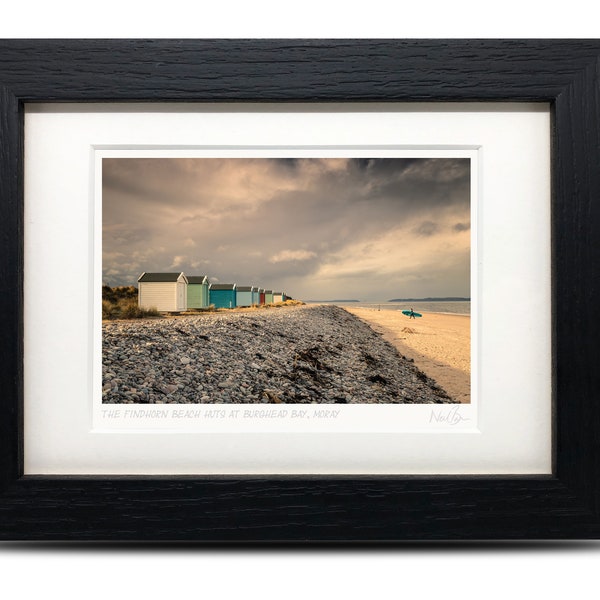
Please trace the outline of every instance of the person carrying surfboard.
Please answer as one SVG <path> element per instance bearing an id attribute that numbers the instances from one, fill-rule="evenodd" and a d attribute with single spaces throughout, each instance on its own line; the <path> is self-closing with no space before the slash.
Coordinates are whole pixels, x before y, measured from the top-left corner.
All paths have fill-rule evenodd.
<path id="1" fill-rule="evenodd" d="M 412 318 L 412 319 L 416 319 L 414 311 L 412 307 L 410 309 L 409 319 Z"/>

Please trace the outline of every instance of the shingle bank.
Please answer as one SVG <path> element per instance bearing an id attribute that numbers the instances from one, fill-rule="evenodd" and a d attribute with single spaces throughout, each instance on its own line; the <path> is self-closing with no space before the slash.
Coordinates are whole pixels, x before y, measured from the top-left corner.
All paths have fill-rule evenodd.
<path id="1" fill-rule="evenodd" d="M 103 403 L 155 404 L 166 403 L 188 404 L 209 403 L 411 403 L 453 403 L 446 393 L 361 320 L 338 307 L 317 305 L 244 312 L 218 312 L 180 318 L 107 322 L 103 324 Z"/>

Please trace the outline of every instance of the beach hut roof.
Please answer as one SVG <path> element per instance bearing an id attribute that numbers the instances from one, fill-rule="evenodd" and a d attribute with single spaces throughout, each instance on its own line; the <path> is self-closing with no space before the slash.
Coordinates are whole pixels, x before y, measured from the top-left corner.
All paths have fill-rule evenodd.
<path id="1" fill-rule="evenodd" d="M 211 284 L 210 288 L 214 290 L 230 290 L 237 289 L 236 284 Z"/>
<path id="2" fill-rule="evenodd" d="M 207 276 L 187 276 L 188 283 L 193 284 L 203 284 L 208 279 Z"/>
<path id="3" fill-rule="evenodd" d="M 274 293 L 271 291 L 273 290 L 270 290 L 266 289 L 265 292 L 265 293 L 270 294 Z"/>
<path id="4" fill-rule="evenodd" d="M 138 278 L 138 282 L 177 282 L 182 275 L 186 282 L 187 280 L 183 272 L 175 273 L 151 273 L 145 272 Z"/>
<path id="5" fill-rule="evenodd" d="M 238 291 L 245 292 L 249 292 L 253 290 L 252 286 L 237 286 L 236 290 Z"/>

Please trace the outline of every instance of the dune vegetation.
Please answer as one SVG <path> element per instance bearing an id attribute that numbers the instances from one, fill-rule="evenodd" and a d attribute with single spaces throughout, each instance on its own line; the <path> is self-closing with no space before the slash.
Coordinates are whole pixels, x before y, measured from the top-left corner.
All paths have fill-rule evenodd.
<path id="1" fill-rule="evenodd" d="M 103 320 L 114 319 L 130 319 L 160 316 L 156 309 L 143 309 L 138 306 L 138 291 L 136 287 L 130 286 L 111 287 L 106 285 L 102 287 L 102 316 Z"/>

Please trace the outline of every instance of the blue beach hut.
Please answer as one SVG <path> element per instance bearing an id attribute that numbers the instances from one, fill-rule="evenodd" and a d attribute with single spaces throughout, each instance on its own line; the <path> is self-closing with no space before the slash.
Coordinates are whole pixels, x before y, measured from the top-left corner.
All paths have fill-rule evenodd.
<path id="1" fill-rule="evenodd" d="M 236 299 L 237 293 L 237 288 L 236 284 L 211 284 L 209 288 L 209 302 L 217 308 L 234 308 L 238 305 Z"/>
<path id="2" fill-rule="evenodd" d="M 252 295 L 252 286 L 238 286 L 236 289 L 236 305 L 239 307 L 248 307 L 252 306 L 253 302 Z"/>

